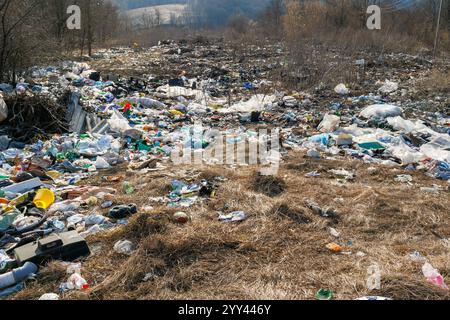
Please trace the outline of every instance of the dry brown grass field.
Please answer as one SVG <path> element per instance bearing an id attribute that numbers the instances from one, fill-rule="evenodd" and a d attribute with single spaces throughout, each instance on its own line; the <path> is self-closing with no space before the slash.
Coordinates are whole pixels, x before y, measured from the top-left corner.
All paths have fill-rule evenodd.
<path id="1" fill-rule="evenodd" d="M 407 172 L 413 175 L 412 186 L 393 181 L 395 177 L 405 172 L 398 169 L 367 165 L 355 160 L 314 160 L 294 152 L 285 161 L 277 178 L 258 177 L 258 167 L 227 167 L 175 167 L 169 172 L 153 172 L 143 175 L 122 171 L 119 167 L 110 172 L 111 176 L 121 175 L 136 186 L 136 192 L 131 195 L 117 194 L 117 203 L 137 203 L 140 207 L 153 204 L 154 212 L 135 215 L 128 225 L 87 238 L 94 255 L 83 262 L 82 273 L 90 285 L 90 289 L 83 292 L 69 292 L 63 296 L 67 299 L 313 299 L 320 287 L 333 290 L 336 299 L 353 299 L 368 295 L 378 295 L 398 299 L 450 299 L 449 293 L 427 282 L 421 271 L 422 264 L 412 261 L 409 255 L 415 251 L 420 252 L 449 282 L 450 262 L 448 257 L 449 241 L 443 237 L 450 233 L 450 198 L 446 184 L 428 177 L 420 172 Z M 191 221 L 184 226 L 172 222 L 172 215 L 176 210 L 152 203 L 148 198 L 168 195 L 173 178 L 194 182 L 204 179 L 211 179 L 218 176 L 228 179 L 218 187 L 216 197 L 203 200 L 185 211 L 191 216 Z M 66 277 L 64 266 L 54 262 L 42 269 L 37 281 L 28 285 L 15 299 L 35 299 L 47 292 L 55 292 Z M 223 210 L 243 210 L 249 217 L 245 222 L 233 224 L 218 221 L 216 213 Z M 334 208 L 338 214 L 337 219 L 327 219 L 315 214 L 304 203 L 308 198 L 322 206 Z M 372 291 L 367 288 L 368 268 L 376 263 L 381 271 L 381 289 Z M 124 239 L 132 240 L 137 250 L 130 256 L 119 255 L 113 249 L 114 242 Z M 341 168 L 355 170 L 354 181 L 341 181 L 328 170 Z M 440 184 L 444 190 L 437 195 L 424 193 L 420 188 Z M 325 247 L 330 241 L 343 245 L 344 254 L 333 253 Z M 120 184 L 106 183 L 99 178 L 89 183 L 115 187 L 120 191 Z M 317 170 L 322 176 L 314 178 L 304 177 L 311 170 Z M 339 231 L 341 237 L 336 239 L 329 232 L 329 226 Z"/>

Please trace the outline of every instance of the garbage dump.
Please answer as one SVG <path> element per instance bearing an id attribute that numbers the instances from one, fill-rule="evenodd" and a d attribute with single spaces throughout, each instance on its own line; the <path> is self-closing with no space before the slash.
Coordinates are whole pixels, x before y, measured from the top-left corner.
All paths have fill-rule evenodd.
<path id="1" fill-rule="evenodd" d="M 245 61 L 223 59 L 233 50 L 224 45 L 205 45 L 171 41 L 139 52 L 126 48 L 101 49 L 90 63 L 68 61 L 52 66 L 36 66 L 30 77 L 17 84 L 2 84 L 0 104 L 0 296 L 46 300 L 89 298 L 149 297 L 142 293 L 156 287 L 195 295 L 196 283 L 189 272 L 199 272 L 198 279 L 211 277 L 205 269 L 196 269 L 201 261 L 228 261 L 237 266 L 238 260 L 261 258 L 269 267 L 288 268 L 271 256 L 271 250 L 289 252 L 285 257 L 307 255 L 305 265 L 297 269 L 311 273 L 307 291 L 310 299 L 329 300 L 337 297 L 367 300 L 410 298 L 415 285 L 434 297 L 449 297 L 444 277 L 436 269 L 448 268 L 449 233 L 450 129 L 449 96 L 429 102 L 429 97 L 413 99 L 414 91 L 399 70 L 387 74 L 392 80 L 376 78 L 374 70 L 368 69 L 366 78 L 374 77 L 362 93 L 347 84 L 313 92 L 294 92 L 277 88 L 271 77 L 278 67 L 282 46 L 249 47 Z M 271 145 L 279 144 L 279 150 L 265 155 L 266 163 L 282 162 L 276 179 L 260 179 L 254 189 L 245 182 L 258 175 L 262 161 L 251 163 L 220 162 L 220 151 L 207 160 L 195 164 L 175 163 L 173 153 L 184 148 L 186 155 L 206 153 L 223 143 L 235 145 L 267 142 L 275 128 L 279 136 Z M 385 270 L 387 279 L 378 291 L 370 292 L 361 288 L 364 277 L 354 283 L 367 297 L 361 297 L 325 279 L 334 278 L 334 265 L 344 273 L 352 268 L 365 275 L 371 259 L 395 268 L 382 258 L 383 250 L 389 250 L 395 258 L 404 253 L 404 242 L 428 253 L 435 264 L 422 267 L 405 260 L 406 269 Z M 277 298 L 296 298 L 297 294 L 267 285 L 266 289 L 248 287 L 247 298 L 274 291 Z M 423 73 L 430 68 L 410 56 L 391 56 L 391 60 L 413 64 Z M 285 201 L 282 218 L 270 215 L 276 201 Z M 320 262 L 320 282 L 311 286 L 315 259 Z M 410 281 L 408 293 L 394 291 L 397 282 Z M 224 132 L 225 139 L 204 133 L 212 129 Z M 58 270 L 61 276 L 43 277 L 49 270 Z M 131 68 L 139 75 L 126 75 Z M 176 270 L 185 270 L 184 277 Z"/>

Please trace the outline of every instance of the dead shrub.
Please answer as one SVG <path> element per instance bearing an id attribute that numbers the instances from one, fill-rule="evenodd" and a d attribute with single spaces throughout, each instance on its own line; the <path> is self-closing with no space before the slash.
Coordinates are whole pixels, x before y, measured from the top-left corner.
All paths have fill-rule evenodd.
<path id="1" fill-rule="evenodd" d="M 131 239 L 141 239 L 146 237 L 150 235 L 163 233 L 167 230 L 167 225 L 170 221 L 171 213 L 173 212 L 155 212 L 155 214 L 138 214 L 129 220 L 129 224 L 124 227 L 123 234 L 124 234 Z"/>
<path id="2" fill-rule="evenodd" d="M 266 176 L 258 174 L 253 178 L 252 183 L 252 190 L 256 192 L 262 193 L 267 196 L 272 197 L 278 196 L 282 194 L 286 189 L 286 184 L 282 178 L 275 176 Z"/>
<path id="3" fill-rule="evenodd" d="M 274 214 L 284 218 L 288 218 L 299 224 L 308 224 L 312 222 L 312 220 L 306 216 L 304 212 L 300 210 L 292 209 L 288 204 L 284 203 L 277 205 L 275 205 L 272 211 Z"/>

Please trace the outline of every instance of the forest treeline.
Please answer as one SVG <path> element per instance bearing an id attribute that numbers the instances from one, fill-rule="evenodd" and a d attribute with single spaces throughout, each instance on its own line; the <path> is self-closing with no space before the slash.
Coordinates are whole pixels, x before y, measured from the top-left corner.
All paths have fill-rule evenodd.
<path id="1" fill-rule="evenodd" d="M 341 47 L 347 50 L 371 49 L 385 52 L 391 50 L 410 52 L 432 48 L 438 16 L 440 0 L 415 1 L 403 1 L 387 0 L 178 0 L 0 0 L 0 81 L 15 81 L 22 71 L 33 65 L 57 58 L 76 55 L 91 55 L 96 47 L 106 47 L 114 45 L 132 45 L 137 42 L 140 46 L 152 45 L 165 38 L 183 38 L 190 34 L 207 36 L 219 34 L 228 39 L 242 43 L 268 41 L 284 41 L 294 54 L 301 55 L 305 43 L 317 43 Z M 157 13 L 148 13 L 132 19 L 124 13 L 124 9 L 163 3 L 177 3 L 188 4 L 182 16 L 172 20 L 170 24 L 162 25 Z M 440 52 L 447 52 L 450 45 L 450 0 L 443 0 L 439 46 Z M 382 5 L 382 30 L 369 31 L 366 26 L 368 16 L 366 10 L 370 4 Z M 71 5 L 78 5 L 81 10 L 81 30 L 68 30 L 66 23 L 69 16 L 66 8 Z"/>

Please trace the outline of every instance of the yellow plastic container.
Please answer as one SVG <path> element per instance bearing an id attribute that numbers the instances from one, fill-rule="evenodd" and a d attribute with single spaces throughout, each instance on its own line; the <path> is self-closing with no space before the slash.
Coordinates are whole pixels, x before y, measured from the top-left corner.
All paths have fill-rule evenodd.
<path id="1" fill-rule="evenodd" d="M 39 190 L 38 190 L 34 199 L 33 202 L 38 208 L 45 209 L 49 208 L 55 201 L 55 197 L 54 192 L 48 189 L 41 189 Z"/>

